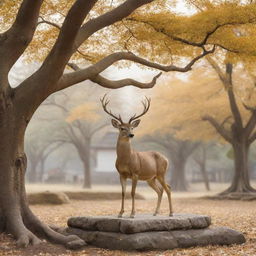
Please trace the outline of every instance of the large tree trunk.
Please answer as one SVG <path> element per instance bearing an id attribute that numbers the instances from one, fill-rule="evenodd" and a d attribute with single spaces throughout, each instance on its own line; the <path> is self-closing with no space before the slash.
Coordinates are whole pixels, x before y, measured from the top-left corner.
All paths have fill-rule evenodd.
<path id="1" fill-rule="evenodd" d="M 256 190 L 251 187 L 250 182 L 249 174 L 248 161 L 248 157 L 249 147 L 248 143 L 244 142 L 240 143 L 233 143 L 234 157 L 234 174 L 231 185 L 228 189 L 221 193 L 221 195 L 223 195 L 233 193 L 245 193 L 256 192 Z"/>
<path id="2" fill-rule="evenodd" d="M 206 190 L 209 191 L 210 191 L 210 188 L 208 175 L 206 169 L 206 165 L 204 160 L 201 165 L 200 163 L 200 169 L 202 176 L 205 186 Z"/>
<path id="3" fill-rule="evenodd" d="M 195 161 L 198 163 L 200 170 L 206 190 L 209 191 L 210 189 L 208 174 L 206 168 L 206 149 L 203 145 L 202 147 L 202 151 L 201 160 L 200 158 Z"/>
<path id="4" fill-rule="evenodd" d="M 172 161 L 171 180 L 171 189 L 174 191 L 187 191 L 188 189 L 188 187 L 185 175 L 185 167 L 186 161 L 184 161 L 181 159 L 177 159 Z"/>
<path id="5" fill-rule="evenodd" d="M 84 156 L 82 160 L 84 169 L 84 175 L 83 188 L 91 188 L 92 184 L 91 186 L 91 176 L 90 161 L 90 157 L 88 156 Z"/>
<path id="6" fill-rule="evenodd" d="M 26 127 L 28 122 L 24 117 L 23 113 L 18 112 L 13 106 L 10 98 L 5 98 L 1 98 L 0 113 L 0 119 L 1 123 L 0 130 L 1 141 L 0 148 L 0 201 L 0 229 L 1 229 L 13 235 L 17 240 L 17 244 L 24 247 L 30 244 L 36 244 L 40 242 L 40 240 L 37 236 L 44 238 L 57 243 L 64 244 L 68 247 L 78 247 L 85 243 L 82 240 L 75 236 L 69 236 L 67 237 L 56 232 L 40 221 L 30 210 L 27 202 L 25 188 L 25 173 L 27 165 L 27 159 L 24 150 L 24 136 Z"/>

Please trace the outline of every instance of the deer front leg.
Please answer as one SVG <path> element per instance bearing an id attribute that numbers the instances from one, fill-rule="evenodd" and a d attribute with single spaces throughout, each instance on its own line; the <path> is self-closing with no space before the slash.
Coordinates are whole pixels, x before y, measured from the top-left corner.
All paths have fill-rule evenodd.
<path id="1" fill-rule="evenodd" d="M 157 185 L 156 180 L 155 178 L 152 179 L 147 181 L 147 182 L 152 189 L 157 193 L 158 197 L 158 199 L 156 209 L 153 215 L 156 216 L 159 212 L 161 202 L 163 193 L 163 189 L 161 186 L 161 188 Z"/>
<path id="2" fill-rule="evenodd" d="M 126 190 L 126 178 L 120 175 L 120 181 L 122 188 L 122 200 L 121 209 L 119 214 L 118 217 L 121 218 L 124 212 L 124 202 Z"/>
<path id="3" fill-rule="evenodd" d="M 137 175 L 133 175 L 132 178 L 132 189 L 131 193 L 132 199 L 132 209 L 131 213 L 130 218 L 134 218 L 135 214 L 135 194 L 138 178 L 138 176 Z"/>

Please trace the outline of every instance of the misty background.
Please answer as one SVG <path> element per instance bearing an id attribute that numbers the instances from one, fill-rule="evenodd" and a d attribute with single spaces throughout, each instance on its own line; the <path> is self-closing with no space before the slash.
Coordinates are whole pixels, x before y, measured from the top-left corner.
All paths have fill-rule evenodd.
<path id="1" fill-rule="evenodd" d="M 110 108 L 113 112 L 122 116 L 123 120 L 127 121 L 133 114 L 139 112 L 142 108 L 141 101 L 145 95 L 152 96 L 154 89 L 142 90 L 132 87 L 127 87 L 115 90 L 104 89 L 91 82 L 87 81 L 66 90 L 56 93 L 45 100 L 34 115 L 27 130 L 25 144 L 28 161 L 28 168 L 26 176 L 27 184 L 64 184 L 81 188 L 90 188 L 112 184 L 119 186 L 119 176 L 115 167 L 116 151 L 116 143 L 119 131 L 111 126 L 111 118 L 102 110 L 100 99 L 107 92 L 110 100 Z M 139 151 L 155 150 L 161 152 L 169 159 L 170 169 L 167 175 L 167 181 L 171 186 L 173 191 L 216 191 L 228 187 L 234 173 L 233 168 L 233 159 L 230 146 L 216 141 L 203 142 L 199 140 L 195 141 L 177 139 L 169 133 L 161 132 L 136 136 L 137 131 L 143 128 L 143 116 L 142 123 L 135 131 L 135 137 L 132 141 L 133 147 Z M 148 70 L 142 70 L 134 65 L 127 69 L 108 69 L 104 74 L 112 79 L 119 79 L 125 77 L 131 77 L 143 81 L 149 81 L 156 72 Z M 10 73 L 10 80 L 13 88 L 32 73 L 39 67 L 40 63 L 24 63 L 21 59 L 14 67 Z M 256 175 L 255 145 L 251 148 L 249 164 L 251 180 L 255 183 Z M 182 78 L 186 79 L 186 75 L 177 75 Z M 146 115 L 150 117 L 150 111 Z"/>

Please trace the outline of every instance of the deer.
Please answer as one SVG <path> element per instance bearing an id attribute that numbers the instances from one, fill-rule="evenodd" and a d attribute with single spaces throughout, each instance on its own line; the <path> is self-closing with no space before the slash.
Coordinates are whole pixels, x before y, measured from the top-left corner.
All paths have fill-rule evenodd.
<path id="1" fill-rule="evenodd" d="M 121 210 L 117 217 L 122 218 L 124 211 L 124 204 L 126 189 L 126 183 L 127 179 L 132 179 L 132 185 L 131 193 L 132 201 L 132 208 L 130 218 L 135 218 L 135 193 L 138 180 L 146 181 L 151 188 L 157 193 L 158 197 L 156 209 L 153 215 L 156 216 L 159 212 L 163 191 L 167 194 L 169 206 L 169 216 L 173 215 L 171 199 L 171 189 L 165 180 L 165 175 L 168 169 L 169 163 L 167 158 L 158 152 L 154 151 L 138 152 L 133 149 L 131 145 L 131 140 L 134 136 L 133 129 L 139 126 L 141 120 L 139 118 L 146 114 L 150 107 L 151 99 L 146 97 L 144 101 L 142 101 L 143 109 L 141 114 L 132 116 L 127 123 L 124 123 L 119 113 L 118 117 L 109 110 L 107 108 L 110 101 L 105 94 L 103 98 L 100 99 L 103 109 L 106 113 L 112 117 L 111 122 L 114 128 L 119 129 L 119 135 L 117 140 L 116 151 L 117 156 L 115 165 L 120 177 L 120 181 L 122 189 L 122 195 Z"/>

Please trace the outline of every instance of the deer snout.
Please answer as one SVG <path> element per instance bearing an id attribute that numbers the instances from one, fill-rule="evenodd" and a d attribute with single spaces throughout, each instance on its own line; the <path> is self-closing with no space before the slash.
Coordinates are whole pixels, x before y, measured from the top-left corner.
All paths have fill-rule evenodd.
<path id="1" fill-rule="evenodd" d="M 129 137 L 132 138 L 134 137 L 134 134 L 129 134 Z"/>

